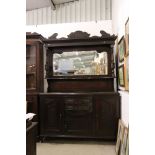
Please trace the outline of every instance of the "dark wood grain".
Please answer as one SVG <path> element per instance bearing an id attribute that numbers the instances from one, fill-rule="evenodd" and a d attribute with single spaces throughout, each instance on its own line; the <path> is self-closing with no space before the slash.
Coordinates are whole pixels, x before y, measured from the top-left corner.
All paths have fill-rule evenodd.
<path id="1" fill-rule="evenodd" d="M 43 62 L 43 44 L 44 36 L 43 38 L 40 34 L 34 33 L 27 33 L 26 36 L 26 48 L 31 48 L 29 47 L 34 46 L 36 51 L 36 57 L 34 58 L 36 63 L 36 69 L 34 71 L 35 77 L 34 81 L 35 80 L 36 87 L 32 89 L 28 88 L 26 88 L 26 92 L 27 108 L 27 113 L 31 112 L 36 114 L 36 116 L 34 116 L 33 121 L 37 121 L 38 123 L 38 127 L 37 134 L 39 137 L 39 116 L 38 103 L 39 105 L 38 97 L 38 93 L 43 92 L 44 88 L 43 70 L 44 69 Z M 27 72 L 26 70 L 26 78 L 28 78 L 29 74 L 28 70 Z M 27 52 L 32 52 L 29 49 L 25 51 Z M 30 53 L 28 54 L 32 55 Z M 28 55 L 27 53 L 26 56 Z M 31 81 L 26 81 L 29 82 Z"/>
<path id="2" fill-rule="evenodd" d="M 37 137 L 36 133 L 37 129 L 37 122 L 32 122 L 32 123 L 26 130 L 26 155 L 36 155 L 36 145 Z"/>
<path id="3" fill-rule="evenodd" d="M 107 140 L 115 140 L 116 138 L 117 125 L 120 114 L 120 101 L 118 93 L 111 93 L 113 92 L 107 93 L 99 92 L 97 93 L 94 92 L 90 93 L 40 93 L 40 105 L 41 129 L 40 133 L 41 137 L 64 137 L 97 138 L 101 138 Z"/>
<path id="4" fill-rule="evenodd" d="M 57 38 L 58 34 L 56 33 L 47 39 L 43 40 L 46 45 L 47 54 L 46 55 L 46 63 L 45 67 L 46 71 L 46 77 L 48 85 L 47 93 L 40 93 L 39 98 L 40 130 L 40 137 L 54 137 L 77 138 L 94 138 L 108 140 L 116 140 L 117 128 L 118 120 L 120 117 L 120 98 L 119 93 L 115 92 L 114 87 L 116 78 L 114 74 L 115 72 L 115 68 L 113 51 L 113 47 L 115 42 L 116 37 L 115 35 L 111 35 L 101 30 L 101 36 L 91 36 L 86 32 L 77 31 L 72 33 L 68 35 L 68 38 Z M 64 52 L 81 51 L 90 52 L 88 51 L 94 50 L 99 53 L 104 51 L 107 52 L 108 64 L 108 75 L 83 75 L 61 76 L 57 76 L 53 75 L 53 54 L 58 53 L 60 54 Z"/>
<path id="5" fill-rule="evenodd" d="M 74 92 L 87 91 L 89 92 L 94 91 L 98 92 L 100 91 L 107 92 L 105 91 L 111 92 L 109 91 L 114 91 L 114 87 L 113 78 L 95 79 L 82 79 L 79 78 L 75 79 L 60 79 L 54 80 L 48 79 L 48 92 Z"/>

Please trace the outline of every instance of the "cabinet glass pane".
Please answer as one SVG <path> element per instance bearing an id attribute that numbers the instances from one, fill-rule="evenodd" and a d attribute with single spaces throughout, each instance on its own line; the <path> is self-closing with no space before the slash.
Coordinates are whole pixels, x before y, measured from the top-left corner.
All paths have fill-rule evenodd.
<path id="1" fill-rule="evenodd" d="M 29 89 L 35 89 L 36 87 L 36 46 L 30 45 L 26 45 L 26 88 Z"/>

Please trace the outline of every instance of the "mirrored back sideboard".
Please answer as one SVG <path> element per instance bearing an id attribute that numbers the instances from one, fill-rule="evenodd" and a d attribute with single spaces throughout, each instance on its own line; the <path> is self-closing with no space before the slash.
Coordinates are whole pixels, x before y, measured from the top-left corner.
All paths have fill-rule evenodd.
<path id="1" fill-rule="evenodd" d="M 115 69 L 113 49 L 116 37 L 115 35 L 110 35 L 104 31 L 100 31 L 101 36 L 91 36 L 85 32 L 77 31 L 68 35 L 68 38 L 58 38 L 56 33 L 44 41 L 46 45 L 46 63 L 45 67 L 46 71 L 46 77 L 48 84 L 48 88 L 47 93 L 40 93 L 39 101 L 40 101 L 39 107 L 40 111 L 40 136 L 44 139 L 45 137 L 86 138 L 95 138 L 107 140 L 116 140 L 118 121 L 120 117 L 120 98 L 119 93 L 114 90 L 116 77 L 114 69 Z"/>

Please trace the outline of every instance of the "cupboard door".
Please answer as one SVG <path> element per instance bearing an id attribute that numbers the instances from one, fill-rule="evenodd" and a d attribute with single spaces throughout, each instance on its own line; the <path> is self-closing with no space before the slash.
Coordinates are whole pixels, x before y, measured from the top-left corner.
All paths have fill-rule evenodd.
<path id="1" fill-rule="evenodd" d="M 37 129 L 37 136 L 39 136 L 39 124 L 40 126 L 39 119 L 38 104 L 38 94 L 34 94 L 30 93 L 28 95 L 28 92 L 26 96 L 27 106 L 27 113 L 33 113 L 37 114 L 33 117 L 32 121 L 34 122 L 38 122 Z"/>
<path id="2" fill-rule="evenodd" d="M 65 133 L 70 135 L 74 135 L 79 136 L 77 135 L 84 136 L 88 136 L 92 135 L 93 131 L 93 122 L 92 124 L 93 118 L 93 106 L 92 99 L 91 97 L 87 97 L 75 96 L 73 97 L 68 97 L 64 99 L 64 109 L 65 109 L 64 113 L 65 118 L 64 119 L 64 127 Z"/>
<path id="3" fill-rule="evenodd" d="M 119 107 L 119 96 L 113 95 L 105 95 L 101 96 L 97 96 L 95 97 L 96 107 L 96 136 L 101 137 L 103 137 L 105 139 L 112 140 L 116 139 L 118 123 L 119 116 L 120 114 Z"/>
<path id="4" fill-rule="evenodd" d="M 45 96 L 41 96 L 40 99 L 40 121 L 41 131 L 41 135 L 44 134 L 45 136 L 45 134 L 49 135 L 48 134 L 52 135 L 53 134 L 57 134 L 61 132 L 61 119 L 62 115 L 61 115 L 59 99 L 52 97 Z"/>
<path id="5" fill-rule="evenodd" d="M 30 126 L 26 128 L 26 155 L 36 155 L 36 143 L 37 139 L 36 138 L 37 124 L 36 122 L 32 122 L 32 126 L 31 124 Z"/>

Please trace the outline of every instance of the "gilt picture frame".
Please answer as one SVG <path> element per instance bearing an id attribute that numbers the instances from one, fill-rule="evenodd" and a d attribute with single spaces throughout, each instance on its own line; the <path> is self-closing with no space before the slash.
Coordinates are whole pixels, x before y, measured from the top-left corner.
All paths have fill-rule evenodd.
<path id="1" fill-rule="evenodd" d="M 125 155 L 129 155 L 129 130 L 128 128 L 128 133 L 127 142 L 126 151 Z"/>
<path id="2" fill-rule="evenodd" d="M 123 141 L 124 127 L 125 127 L 123 121 L 119 119 L 118 123 L 118 127 L 117 138 L 115 150 L 116 151 L 116 155 L 120 155 L 121 149 L 122 139 Z"/>
<path id="3" fill-rule="evenodd" d="M 123 35 L 122 37 L 118 43 L 118 54 L 119 62 L 122 62 L 124 60 L 125 52 L 125 39 Z"/>
<path id="4" fill-rule="evenodd" d="M 125 24 L 125 47 L 126 45 L 125 55 L 128 56 L 129 54 L 129 18 L 128 18 Z"/>
<path id="5" fill-rule="evenodd" d="M 124 64 L 123 64 L 119 66 L 118 69 L 118 80 L 119 86 L 124 87 L 125 87 L 125 82 L 124 69 Z"/>
<path id="6" fill-rule="evenodd" d="M 125 76 L 124 74 L 125 78 L 125 90 L 128 91 L 129 91 L 129 54 L 126 58 L 125 56 L 124 64 Z"/>
<path id="7" fill-rule="evenodd" d="M 128 135 L 128 128 L 126 127 L 124 127 L 123 137 L 121 142 L 121 146 L 120 155 L 126 155 L 127 147 L 128 143 L 127 145 Z"/>

